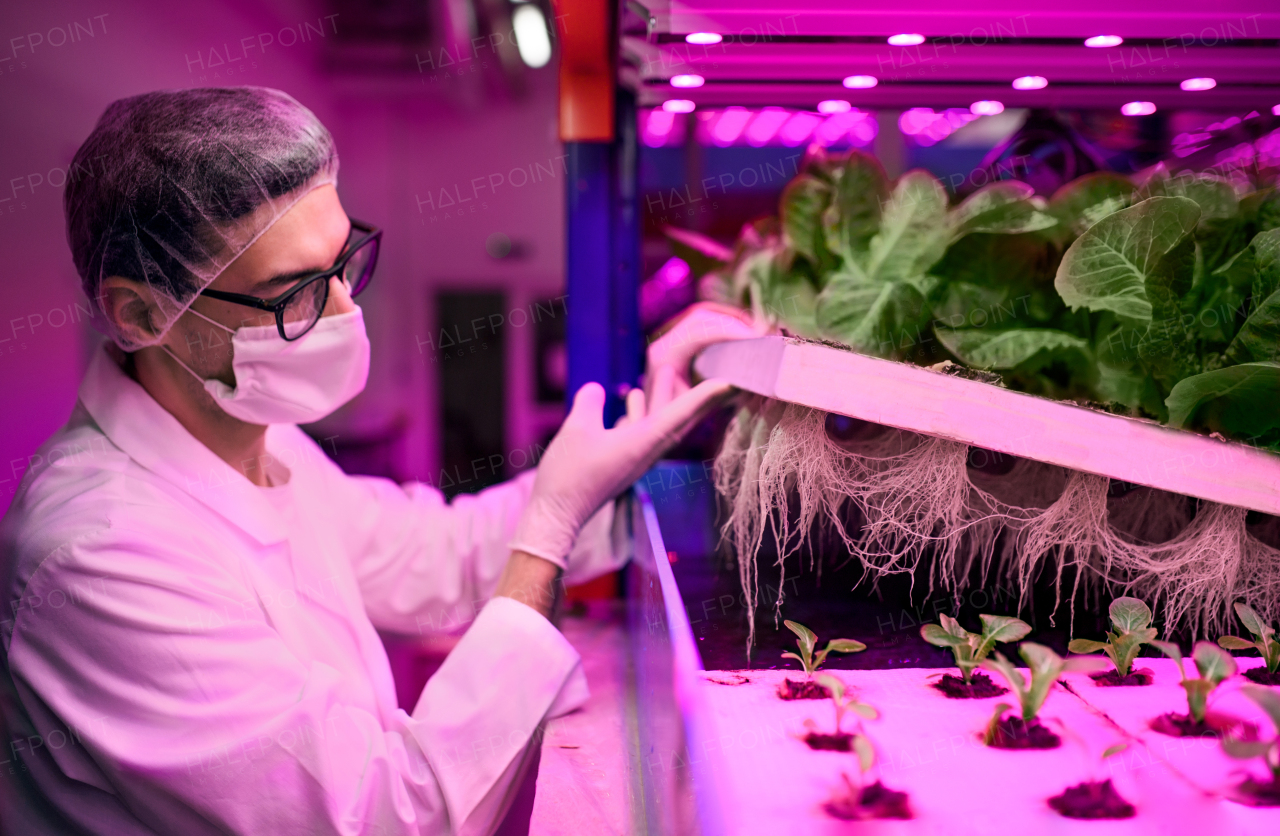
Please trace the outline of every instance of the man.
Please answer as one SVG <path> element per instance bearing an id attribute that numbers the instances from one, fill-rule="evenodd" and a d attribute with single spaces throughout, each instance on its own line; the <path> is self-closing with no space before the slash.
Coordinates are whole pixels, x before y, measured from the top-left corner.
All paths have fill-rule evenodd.
<path id="1" fill-rule="evenodd" d="M 6 833 L 202 834 L 486 833 L 501 819 L 541 722 L 582 704 L 587 694 L 577 654 L 547 619 L 559 584 L 612 570 L 620 563 L 610 542 L 612 500 L 729 387 L 709 380 L 689 390 L 670 364 L 651 370 L 651 393 L 628 396 L 628 422 L 604 430 L 601 387 L 585 386 L 535 474 L 447 504 L 433 488 L 344 475 L 295 424 L 318 420 L 360 392 L 368 375 L 369 347 L 360 310 L 352 300 L 372 277 L 381 232 L 346 217 L 335 190 L 338 160 L 329 134 L 307 109 L 277 90 L 238 88 L 154 93 L 114 102 L 72 163 L 95 159 L 94 174 L 69 183 L 65 203 L 74 263 L 113 343 L 93 357 L 70 420 L 38 453 L 0 529 L 0 575 L 10 607 L 0 621 L 6 665 L 0 688 L 10 773 L 0 784 L 0 820 Z M 488 599 L 410 714 L 396 708 L 390 670 L 374 627 L 404 632 L 447 620 Z M 700 335 L 665 351 L 686 366 Z M 746 324 L 732 319 L 708 337 L 749 335 Z"/>

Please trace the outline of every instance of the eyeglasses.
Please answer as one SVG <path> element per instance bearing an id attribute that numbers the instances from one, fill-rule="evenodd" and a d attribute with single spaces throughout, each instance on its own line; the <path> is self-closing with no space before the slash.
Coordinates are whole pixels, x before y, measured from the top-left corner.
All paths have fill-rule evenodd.
<path id="1" fill-rule="evenodd" d="M 369 283 L 377 260 L 382 230 L 352 218 L 348 245 L 332 267 L 324 271 L 304 276 L 295 286 L 279 297 L 267 300 L 248 295 L 208 289 L 201 291 L 200 295 L 273 313 L 280 336 L 287 341 L 297 340 L 309 331 L 320 319 L 328 300 L 330 279 L 340 277 L 347 285 L 351 297 L 357 296 Z"/>

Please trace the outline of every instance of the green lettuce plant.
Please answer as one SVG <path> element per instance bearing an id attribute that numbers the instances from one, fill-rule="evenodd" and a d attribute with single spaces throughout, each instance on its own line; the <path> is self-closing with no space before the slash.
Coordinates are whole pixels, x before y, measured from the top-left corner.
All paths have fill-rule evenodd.
<path id="1" fill-rule="evenodd" d="M 941 625 L 928 624 L 921 626 L 921 637 L 934 646 L 951 648 L 965 684 L 970 683 L 973 671 L 986 659 L 997 643 L 1005 643 L 1021 640 L 1031 631 L 1030 626 L 1017 618 L 984 614 L 979 616 L 982 624 L 982 633 L 969 632 L 950 616 L 942 614 L 940 618 Z"/>
<path id="2" fill-rule="evenodd" d="M 1236 673 L 1237 667 L 1232 656 L 1212 643 L 1205 641 L 1198 642 L 1193 646 L 1192 657 L 1200 678 L 1192 679 L 1187 677 L 1181 650 L 1174 642 L 1154 641 L 1153 645 L 1176 662 L 1181 676 L 1181 684 L 1188 698 L 1188 716 L 1197 723 L 1205 723 L 1208 698 L 1220 683 Z"/>
<path id="3" fill-rule="evenodd" d="M 1262 620 L 1260 616 L 1248 605 L 1237 602 L 1234 606 L 1236 612 L 1241 621 L 1254 637 L 1253 642 L 1231 635 L 1221 637 L 1216 641 L 1220 647 L 1229 650 L 1239 650 L 1258 649 L 1265 663 L 1267 673 L 1274 674 L 1280 667 L 1280 641 L 1276 641 L 1274 629 Z"/>
<path id="4" fill-rule="evenodd" d="M 1260 757 L 1271 773 L 1271 782 L 1273 787 L 1280 788 L 1280 694 L 1268 687 L 1255 685 L 1246 685 L 1241 690 L 1244 695 L 1254 702 L 1266 713 L 1278 733 L 1270 740 L 1244 740 L 1228 735 L 1222 736 L 1221 743 L 1224 753 L 1233 758 L 1247 760 Z"/>
<path id="5" fill-rule="evenodd" d="M 874 707 L 856 700 L 840 680 L 829 674 L 818 674 L 815 680 L 830 691 L 836 719 L 834 735 L 843 735 L 842 725 L 845 715 L 852 713 L 859 718 L 851 743 L 854 751 L 859 760 L 861 771 L 864 773 L 871 769 L 875 759 L 874 748 L 870 740 L 866 735 L 862 724 L 862 720 L 873 720 L 878 718 L 878 712 Z"/>
<path id="6" fill-rule="evenodd" d="M 1102 651 L 1111 659 L 1119 676 L 1127 676 L 1142 645 L 1152 642 L 1157 634 L 1156 629 L 1149 626 L 1152 620 L 1152 612 L 1144 602 L 1136 598 L 1126 596 L 1113 599 L 1108 610 L 1113 631 L 1107 633 L 1108 641 L 1104 642 L 1082 639 L 1072 640 L 1067 647 L 1071 653 L 1087 654 Z"/>
<path id="7" fill-rule="evenodd" d="M 783 624 L 798 636 L 797 643 L 800 653 L 783 652 L 781 657 L 794 659 L 802 664 L 804 670 L 810 678 L 820 668 L 830 652 L 847 653 L 861 652 L 866 649 L 866 644 L 850 639 L 832 639 L 823 650 L 814 653 L 817 642 L 816 634 L 803 625 L 786 619 Z"/>
<path id="8" fill-rule="evenodd" d="M 990 658 L 983 660 L 981 667 L 999 673 L 1007 682 L 1018 699 L 1021 719 L 1026 723 L 1033 721 L 1037 716 L 1058 676 L 1067 671 L 1080 671 L 1097 670 L 1102 660 L 1079 657 L 1063 659 L 1051 649 L 1037 643 L 1025 642 L 1019 645 L 1019 655 L 1027 665 L 1030 678 L 1029 683 L 1017 668 L 1002 654 L 997 652 Z M 1005 714 L 1015 707 L 1001 702 L 996 707 L 983 739 L 989 745 L 994 738 L 998 724 Z"/>

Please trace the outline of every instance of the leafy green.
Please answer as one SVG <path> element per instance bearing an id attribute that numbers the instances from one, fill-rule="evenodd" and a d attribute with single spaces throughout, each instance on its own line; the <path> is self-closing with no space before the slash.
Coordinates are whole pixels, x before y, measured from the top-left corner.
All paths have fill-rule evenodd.
<path id="1" fill-rule="evenodd" d="M 1240 759 L 1251 759 L 1262 756 L 1265 764 L 1271 772 L 1273 781 L 1280 783 L 1280 694 L 1270 688 L 1254 685 L 1246 685 L 1241 690 L 1243 694 L 1258 705 L 1268 716 L 1276 730 L 1277 734 L 1270 740 L 1244 740 L 1228 735 L 1224 736 L 1221 741 L 1224 753 L 1233 758 Z"/>
<path id="2" fill-rule="evenodd" d="M 1131 415 L 1152 418 L 1199 431 L 1217 432 L 1280 451 L 1280 412 L 1266 407 L 1276 388 L 1273 364 L 1280 363 L 1280 192 L 1270 186 L 1243 194 L 1235 183 L 1211 175 L 1172 175 L 1159 165 L 1135 183 L 1122 175 L 1098 171 L 1064 185 L 1046 202 L 1023 183 L 1000 180 L 954 202 L 934 176 L 917 169 L 891 181 L 873 156 L 854 151 L 838 155 L 812 148 L 782 195 L 778 217 L 746 224 L 730 257 L 721 244 L 669 236 L 711 270 L 700 285 L 709 296 L 732 301 L 801 336 L 839 341 L 861 352 L 929 366 L 949 357 L 971 367 L 997 371 L 1007 387 L 1053 398 L 1099 402 Z"/>
<path id="3" fill-rule="evenodd" d="M 1127 676 L 1142 645 L 1154 641 L 1157 631 L 1149 626 L 1152 620 L 1152 613 L 1149 607 L 1139 599 L 1125 596 L 1114 599 L 1109 608 L 1109 615 L 1114 631 L 1107 634 L 1108 642 L 1079 639 L 1072 640 L 1068 646 L 1069 652 L 1086 654 L 1102 651 L 1110 658 L 1120 676 Z"/>
<path id="4" fill-rule="evenodd" d="M 826 647 L 815 655 L 814 650 L 817 643 L 817 636 L 804 625 L 786 619 L 783 624 L 798 636 L 797 643 L 801 655 L 785 651 L 781 657 L 794 659 L 801 663 L 805 672 L 811 676 L 818 670 L 831 652 L 846 653 L 860 652 L 866 649 L 866 645 L 855 640 L 847 639 L 836 639 L 829 641 Z"/>
<path id="5" fill-rule="evenodd" d="M 863 729 L 862 720 L 876 720 L 880 714 L 873 706 L 856 700 L 847 690 L 843 682 L 830 674 L 818 674 L 815 681 L 827 688 L 830 693 L 836 715 L 835 734 L 842 734 L 843 717 L 848 713 L 853 713 L 859 718 L 857 727 L 852 740 L 853 749 L 859 760 L 861 772 L 867 772 L 874 763 L 874 747 Z"/>
<path id="6" fill-rule="evenodd" d="M 1035 718 L 1046 699 L 1052 685 L 1063 672 L 1096 670 L 1101 660 L 1078 657 L 1063 659 L 1048 647 L 1030 642 L 1024 642 L 1019 647 L 1019 654 L 1027 665 L 1030 677 L 1030 684 L 1025 680 L 1019 671 L 1008 659 L 998 652 L 992 657 L 982 661 L 981 666 L 1002 675 L 1018 698 L 1023 721 L 1029 722 Z M 998 711 L 997 719 L 1004 715 Z"/>
<path id="7" fill-rule="evenodd" d="M 1199 679 L 1191 679 L 1187 677 L 1180 648 L 1174 642 L 1152 641 L 1153 645 L 1176 662 L 1181 676 L 1181 684 L 1188 698 L 1188 715 L 1197 722 L 1204 722 L 1206 714 L 1208 698 L 1216 687 L 1227 678 L 1235 674 L 1237 668 L 1233 657 L 1217 646 L 1207 641 L 1197 642 L 1193 648 L 1193 659 L 1199 674 Z"/>
<path id="8" fill-rule="evenodd" d="M 1108 310 L 1133 320 L 1148 322 L 1152 319 L 1152 306 L 1147 290 L 1149 280 L 1161 265 L 1161 261 L 1190 235 L 1200 217 L 1200 209 L 1194 201 L 1184 197 L 1153 197 L 1103 218 L 1073 243 L 1064 256 L 1055 279 L 1055 287 L 1063 299 L 1073 310 L 1082 307 L 1095 311 Z"/>
<path id="9" fill-rule="evenodd" d="M 1274 674 L 1280 667 L 1280 643 L 1275 636 L 1275 630 L 1268 624 L 1250 607 L 1243 603 L 1237 602 L 1234 606 L 1236 613 L 1246 628 L 1255 637 L 1253 642 L 1231 635 L 1221 637 L 1216 641 L 1220 647 L 1229 650 L 1243 650 L 1254 649 L 1258 650 L 1265 663 L 1267 672 Z M 1276 725 L 1280 729 L 1280 722 Z"/>
<path id="10" fill-rule="evenodd" d="M 971 682 L 972 673 L 994 648 L 996 644 L 1016 641 L 1026 636 L 1030 631 L 1030 626 L 1017 618 L 984 614 L 980 615 L 982 633 L 972 633 L 966 630 L 954 619 L 943 613 L 940 617 L 941 625 L 928 624 L 921 626 L 921 636 L 927 642 L 935 646 L 951 648 L 965 683 Z"/>

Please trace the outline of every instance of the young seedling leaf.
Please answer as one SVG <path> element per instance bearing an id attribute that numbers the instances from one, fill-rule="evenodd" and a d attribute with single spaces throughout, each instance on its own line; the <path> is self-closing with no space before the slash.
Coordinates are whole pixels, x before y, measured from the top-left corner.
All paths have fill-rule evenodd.
<path id="1" fill-rule="evenodd" d="M 1246 760 L 1264 756 L 1274 743 L 1270 741 L 1246 741 L 1227 735 L 1221 739 L 1222 750 L 1231 758 Z"/>
<path id="2" fill-rule="evenodd" d="M 1261 636 L 1272 632 L 1270 627 L 1266 625 L 1253 609 L 1244 603 L 1237 602 L 1234 606 L 1236 612 L 1241 621 L 1248 630 L 1256 636 Z"/>
<path id="3" fill-rule="evenodd" d="M 1106 749 L 1101 756 L 1103 760 L 1111 757 L 1127 749 L 1129 744 L 1125 742 L 1114 744 Z"/>
<path id="4" fill-rule="evenodd" d="M 1233 657 L 1217 646 L 1207 641 L 1196 642 L 1193 651 L 1193 658 L 1202 679 L 1209 681 L 1215 686 L 1222 681 L 1236 673 L 1237 667 Z"/>
<path id="5" fill-rule="evenodd" d="M 1255 649 L 1255 643 L 1235 636 L 1221 636 L 1217 641 L 1220 647 L 1229 650 L 1246 650 Z"/>
<path id="6" fill-rule="evenodd" d="M 1099 651 L 1103 651 L 1109 648 L 1109 643 L 1083 639 L 1074 639 L 1069 642 L 1068 647 L 1069 652 L 1083 654 L 1095 653 Z"/>
<path id="7" fill-rule="evenodd" d="M 784 620 L 784 625 L 798 636 L 797 642 L 802 656 L 799 660 L 808 674 L 812 675 L 816 667 L 812 662 L 813 649 L 816 643 L 816 635 L 805 626 L 789 620 Z"/>
<path id="8" fill-rule="evenodd" d="M 865 651 L 867 646 L 863 643 L 855 640 L 847 639 L 836 639 L 830 641 L 826 647 L 827 652 L 850 653 Z"/>
<path id="9" fill-rule="evenodd" d="M 1125 596 L 1114 599 L 1109 608 L 1110 619 L 1117 632 L 1121 633 L 1138 631 L 1149 627 L 1152 620 L 1152 610 L 1140 599 Z"/>
<path id="10" fill-rule="evenodd" d="M 1014 617 L 986 615 L 988 614 L 979 615 L 983 625 L 982 635 L 985 644 L 1007 643 L 1020 640 L 1026 636 L 1031 630 L 1030 625 Z"/>
<path id="11" fill-rule="evenodd" d="M 1171 642 L 1161 641 L 1154 641 L 1150 643 L 1167 656 L 1175 661 L 1179 669 L 1182 679 L 1186 680 L 1186 674 L 1183 665 L 1183 657 L 1180 649 L 1177 644 Z"/>
<path id="12" fill-rule="evenodd" d="M 853 748 L 858 758 L 861 771 L 865 773 L 871 769 L 875 761 L 875 756 L 874 749 L 869 739 L 865 735 L 859 734 L 853 738 Z"/>
<path id="13" fill-rule="evenodd" d="M 957 620 L 946 614 L 940 614 L 940 622 L 942 627 L 949 635 L 963 640 L 967 642 L 970 635 L 969 631 L 962 627 Z"/>
<path id="14" fill-rule="evenodd" d="M 991 717 L 987 724 L 984 734 L 983 740 L 984 744 L 989 746 L 994 742 L 999 723 L 1007 712 L 1014 707 L 1006 703 L 1000 703 L 995 706 Z M 985 660 L 990 663 L 993 660 Z"/>
<path id="15" fill-rule="evenodd" d="M 849 707 L 852 711 L 865 719 L 872 720 L 877 719 L 879 715 L 877 709 L 868 704 L 857 702 L 852 702 Z"/>
<path id="16" fill-rule="evenodd" d="M 815 676 L 815 682 L 827 688 L 831 693 L 832 699 L 839 704 L 843 703 L 843 699 L 846 691 L 844 683 L 831 674 L 822 673 Z"/>
<path id="17" fill-rule="evenodd" d="M 1280 694 L 1268 687 L 1255 685 L 1246 685 L 1241 690 L 1244 695 L 1258 705 L 1266 713 L 1280 735 Z"/>
<path id="18" fill-rule="evenodd" d="M 924 640 L 932 645 L 940 647 L 949 647 L 968 646 L 968 637 L 958 637 L 948 632 L 938 625 L 934 624 L 926 624 L 921 627 L 921 635 Z"/>

